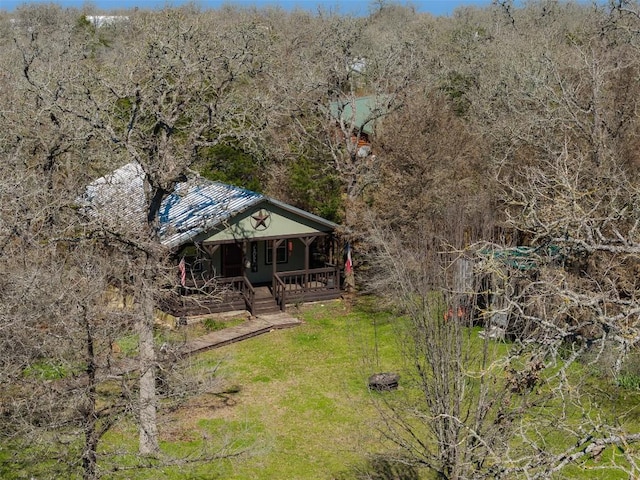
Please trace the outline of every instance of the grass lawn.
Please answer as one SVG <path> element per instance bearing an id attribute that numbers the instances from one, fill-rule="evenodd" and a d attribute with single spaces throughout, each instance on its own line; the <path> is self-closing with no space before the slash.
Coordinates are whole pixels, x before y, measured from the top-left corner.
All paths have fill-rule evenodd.
<path id="1" fill-rule="evenodd" d="M 374 427 L 378 416 L 370 397 L 366 382 L 371 373 L 401 369 L 401 355 L 396 347 L 393 322 L 388 313 L 364 312 L 339 300 L 302 307 L 298 315 L 306 323 L 291 329 L 278 331 L 201 354 L 194 360 L 194 368 L 213 368 L 220 365 L 217 371 L 229 393 L 221 395 L 204 395 L 191 400 L 176 411 L 162 415 L 160 430 L 163 450 L 170 456 L 187 457 L 207 449 L 224 454 L 242 453 L 238 456 L 201 465 L 192 464 L 153 470 L 125 471 L 117 478 L 139 478 L 324 479 L 334 478 L 365 462 L 364 452 L 381 452 L 390 447 L 382 444 Z M 124 425 L 106 438 L 107 450 L 124 447 L 120 441 L 123 434 L 135 442 L 135 429 L 127 433 Z"/>
<path id="2" fill-rule="evenodd" d="M 375 393 L 367 389 L 367 379 L 373 372 L 404 371 L 404 360 L 399 348 L 396 327 L 403 320 L 370 307 L 365 299 L 360 299 L 356 305 L 335 301 L 305 306 L 296 314 L 306 323 L 291 329 L 278 331 L 198 355 L 192 359 L 192 368 L 200 372 L 209 370 L 222 380 L 221 394 L 206 394 L 189 400 L 178 409 L 163 412 L 160 419 L 161 448 L 168 458 L 181 460 L 177 466 L 127 470 L 108 474 L 107 478 L 285 479 L 354 479 L 356 470 L 367 466 L 368 455 L 391 452 L 393 446 L 382 441 L 376 427 L 381 418 L 373 400 L 380 395 L 400 395 L 411 392 L 401 378 L 399 392 Z M 599 463 L 588 460 L 579 467 L 571 465 L 556 478 L 625 478 L 608 469 L 605 461 L 616 455 L 616 449 L 608 449 Z M 135 452 L 137 437 L 135 425 L 125 422 L 107 436 L 104 443 L 105 453 L 119 451 Z M 599 411 L 604 419 L 623 409 L 626 425 L 631 417 L 637 418 L 637 394 L 629 393 L 633 398 L 612 399 Z M 553 417 L 562 413 L 550 403 L 541 412 L 541 420 L 553 425 Z M 481 349 L 482 345 L 475 328 L 469 332 L 469 348 Z M 136 465 L 136 458 L 116 455 L 114 465 Z M 221 458 L 204 463 L 190 462 L 204 452 Z M 509 345 L 499 342 L 490 342 L 496 356 L 503 355 Z M 566 443 L 551 428 L 547 440 L 560 445 Z M 594 378 L 600 388 L 608 389 L 607 382 Z M 592 378 L 585 372 L 578 372 L 578 376 Z M 619 457 L 612 462 L 624 462 Z"/>
<path id="3" fill-rule="evenodd" d="M 366 468 L 371 455 L 389 453 L 395 448 L 382 440 L 378 430 L 380 419 L 374 400 L 418 395 L 410 386 L 396 328 L 403 319 L 371 307 L 367 298 L 359 298 L 356 304 L 334 301 L 303 306 L 295 314 L 305 323 L 294 328 L 277 331 L 191 357 L 185 367 L 194 372 L 190 378 L 213 377 L 220 382 L 214 392 L 163 405 L 159 413 L 159 426 L 162 454 L 158 460 L 141 460 L 136 456 L 138 436 L 134 415 L 127 415 L 106 434 L 101 443 L 99 463 L 104 479 L 266 479 L 343 480 L 355 478 L 356 471 Z M 623 423 L 627 431 L 638 431 L 640 427 L 640 394 L 637 390 L 619 389 L 600 375 L 590 375 L 590 367 L 575 367 L 572 374 L 586 382 L 595 382 L 589 390 L 599 392 L 597 398 L 578 397 L 576 401 L 590 402 L 587 409 L 610 424 Z M 569 466 L 557 478 L 608 479 L 626 478 L 607 469 L 610 464 L 624 462 L 618 449 L 608 448 L 599 460 L 586 459 L 579 467 Z M 10 459 L 11 450 L 0 447 L 0 478 L 57 478 L 42 473 L 56 471 L 53 464 L 40 461 L 41 467 L 25 464 L 24 469 Z M 551 402 L 541 407 L 535 417 L 548 426 L 546 440 L 559 447 L 569 440 L 554 430 L 554 421 L 563 411 Z M 399 392 L 370 392 L 366 382 L 371 373 L 394 371 L 401 373 Z M 483 349 L 475 328 L 468 331 L 470 353 Z M 508 348 L 508 343 L 491 342 L 492 354 L 500 358 Z M 123 356 L 135 348 L 124 340 L 122 348 Z M 55 458 L 50 452 L 34 453 L 30 457 Z M 378 476 L 373 479 L 418 478 L 414 476 Z M 177 337 L 193 334 L 189 329 L 172 333 Z M 80 437 L 70 443 L 78 450 Z M 217 325 L 194 327 L 207 330 Z M 582 420 L 576 416 L 574 425 L 579 426 Z M 211 460 L 202 463 L 203 454 Z M 634 444 L 629 451 L 638 451 Z"/>

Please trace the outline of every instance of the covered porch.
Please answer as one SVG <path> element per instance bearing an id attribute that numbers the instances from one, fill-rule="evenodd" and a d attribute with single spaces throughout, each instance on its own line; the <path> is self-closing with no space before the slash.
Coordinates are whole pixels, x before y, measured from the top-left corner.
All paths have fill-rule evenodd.
<path id="1" fill-rule="evenodd" d="M 168 310 L 175 316 L 182 317 L 237 310 L 248 310 L 253 316 L 286 310 L 287 305 L 338 298 L 341 294 L 341 279 L 340 262 L 336 261 L 336 241 L 332 233 L 317 233 L 313 235 L 290 235 L 237 240 L 209 241 L 187 245 L 180 250 L 175 260 L 179 262 L 180 284 Z"/>
<path id="2" fill-rule="evenodd" d="M 340 269 L 336 257 L 336 223 L 271 197 L 236 186 L 211 181 L 191 172 L 177 185 L 172 193 L 162 200 L 158 214 L 158 237 L 173 262 L 172 278 L 166 283 L 167 293 L 160 301 L 160 308 L 179 317 L 231 310 L 248 310 L 253 314 L 269 311 L 284 310 L 290 304 L 338 297 L 340 293 Z M 87 208 L 105 220 L 143 225 L 144 221 L 145 175 L 143 168 L 137 162 L 132 162 L 91 183 L 86 192 Z"/>

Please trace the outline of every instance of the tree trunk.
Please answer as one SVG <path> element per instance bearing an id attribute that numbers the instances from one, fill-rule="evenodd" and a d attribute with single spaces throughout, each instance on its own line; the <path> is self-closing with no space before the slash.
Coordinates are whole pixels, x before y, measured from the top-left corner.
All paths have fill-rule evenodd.
<path id="1" fill-rule="evenodd" d="M 159 451 L 156 417 L 156 354 L 154 346 L 154 304 L 152 284 L 153 276 L 152 259 L 147 255 L 143 276 L 142 288 L 140 292 L 141 298 L 142 315 L 138 323 L 139 343 L 140 380 L 139 398 L 140 402 L 139 413 L 139 450 L 142 455 L 152 455 Z"/>
<path id="2" fill-rule="evenodd" d="M 345 204 L 345 225 L 350 230 L 354 227 L 355 223 L 354 205 L 357 200 L 356 180 L 354 176 L 347 189 L 347 196 Z M 351 256 L 350 269 L 345 268 L 344 290 L 347 292 L 355 292 L 356 288 L 355 272 L 353 264 L 353 245 L 349 240 L 349 252 Z"/>
<path id="3" fill-rule="evenodd" d="M 84 316 L 84 320 L 87 336 L 86 352 L 87 356 L 87 362 L 86 371 L 88 378 L 88 391 L 86 407 L 83 409 L 85 437 L 85 441 L 84 450 L 82 455 L 83 477 L 84 480 L 93 480 L 97 478 L 97 449 L 99 438 L 96 427 L 97 418 L 96 413 L 96 363 L 93 333 L 85 311 Z"/>

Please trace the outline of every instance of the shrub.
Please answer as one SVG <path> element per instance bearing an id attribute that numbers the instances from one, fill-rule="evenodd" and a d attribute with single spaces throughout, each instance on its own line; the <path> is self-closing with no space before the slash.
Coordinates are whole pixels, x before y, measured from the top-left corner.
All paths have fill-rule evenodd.
<path id="1" fill-rule="evenodd" d="M 205 329 L 209 332 L 217 331 L 222 329 L 227 328 L 228 325 L 224 322 L 213 318 L 206 318 L 203 322 Z"/>
<path id="2" fill-rule="evenodd" d="M 640 390 L 640 375 L 629 373 L 622 373 L 616 378 L 616 382 L 617 386 L 627 390 Z"/>

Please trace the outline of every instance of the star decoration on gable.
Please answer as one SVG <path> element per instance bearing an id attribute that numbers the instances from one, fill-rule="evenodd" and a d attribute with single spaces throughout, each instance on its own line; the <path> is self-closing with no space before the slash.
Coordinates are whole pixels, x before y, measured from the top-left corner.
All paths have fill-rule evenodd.
<path id="1" fill-rule="evenodd" d="M 255 230 L 266 230 L 269 226 L 271 218 L 269 212 L 264 210 L 260 210 L 251 216 L 251 224 Z"/>

